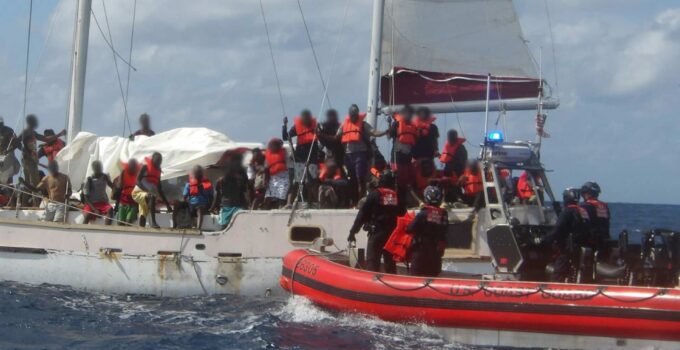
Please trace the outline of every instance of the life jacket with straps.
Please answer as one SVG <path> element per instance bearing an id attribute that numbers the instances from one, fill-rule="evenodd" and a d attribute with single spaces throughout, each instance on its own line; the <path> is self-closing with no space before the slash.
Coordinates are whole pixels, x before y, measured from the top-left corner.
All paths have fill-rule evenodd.
<path id="1" fill-rule="evenodd" d="M 315 138 L 315 132 L 317 125 L 317 120 L 312 116 L 311 122 L 309 126 L 307 126 L 303 123 L 302 118 L 298 116 L 294 119 L 294 123 L 297 140 L 297 145 L 303 145 L 308 144 L 313 142 Z"/>
<path id="2" fill-rule="evenodd" d="M 346 116 L 345 120 L 341 126 L 342 130 L 341 143 L 345 144 L 352 142 L 358 142 L 362 140 L 363 135 L 363 124 L 366 114 L 361 112 L 358 117 L 356 122 L 352 122 L 350 116 Z"/>
<path id="3" fill-rule="evenodd" d="M 283 148 L 276 152 L 273 152 L 268 149 L 265 152 L 265 160 L 269 167 L 269 174 L 272 176 L 287 170 L 286 157 L 286 152 Z"/>
<path id="4" fill-rule="evenodd" d="M 212 184 L 210 180 L 206 178 L 202 178 L 200 182 L 195 178 L 193 176 L 189 176 L 189 193 L 191 196 L 195 196 L 199 194 L 200 192 L 199 185 L 201 186 L 204 191 L 208 191 L 212 190 Z"/>
<path id="5" fill-rule="evenodd" d="M 598 219 L 604 219 L 609 220 L 610 216 L 610 213 L 607 204 L 596 199 L 589 199 L 585 201 L 586 203 L 595 207 L 595 212 L 597 220 Z"/>
<path id="6" fill-rule="evenodd" d="M 394 190 L 387 188 L 378 188 L 377 190 L 379 191 L 380 195 L 380 205 L 383 206 L 390 206 L 390 207 L 399 205 L 398 204 L 398 199 L 397 194 Z"/>
<path id="7" fill-rule="evenodd" d="M 144 178 L 146 181 L 157 186 L 160 182 L 161 174 L 161 170 L 154 165 L 151 157 L 146 157 L 145 160 L 146 170 L 146 174 Z"/>
<path id="8" fill-rule="evenodd" d="M 528 174 L 525 170 L 520 177 L 517 184 L 517 195 L 519 199 L 530 199 L 534 195 L 534 191 L 529 181 Z"/>
<path id="9" fill-rule="evenodd" d="M 320 166 L 319 180 L 321 181 L 334 180 L 338 180 L 342 179 L 342 174 L 339 168 L 336 168 L 335 174 L 331 174 L 326 166 L 322 163 Z"/>
<path id="10" fill-rule="evenodd" d="M 411 211 L 406 213 L 406 214 L 397 218 L 397 224 L 383 248 L 386 251 L 392 254 L 393 260 L 396 262 L 404 262 L 410 260 L 410 253 L 413 239 L 413 235 L 407 232 L 407 227 L 415 219 L 415 213 Z"/>
<path id="11" fill-rule="evenodd" d="M 400 114 L 395 114 L 394 119 L 398 122 L 397 133 L 397 139 L 401 144 L 415 145 L 418 137 L 418 130 L 415 125 L 406 121 Z"/>
<path id="12" fill-rule="evenodd" d="M 578 217 L 582 223 L 585 222 L 589 221 L 590 219 L 588 212 L 582 207 L 577 204 L 569 204 L 565 207 L 575 209 L 578 214 Z"/>
<path id="13" fill-rule="evenodd" d="M 56 141 L 52 144 L 44 144 L 42 147 L 45 154 L 48 160 L 49 161 L 53 161 L 58 153 L 59 153 L 59 151 L 65 147 L 65 142 L 60 139 L 56 139 Z"/>
<path id="14" fill-rule="evenodd" d="M 450 144 L 447 140 L 442 153 L 439 159 L 441 163 L 445 164 L 453 161 L 455 155 L 460 146 L 467 140 L 463 138 L 458 138 L 454 144 Z"/>
<path id="15" fill-rule="evenodd" d="M 465 176 L 466 180 L 463 186 L 464 194 L 469 197 L 475 196 L 482 191 L 482 177 L 480 172 L 474 174 L 467 168 L 462 175 Z"/>
<path id="16" fill-rule="evenodd" d="M 444 223 L 445 212 L 446 210 L 439 207 L 429 205 L 425 205 L 422 210 L 426 212 L 426 221 L 431 224 L 439 225 L 443 225 Z"/>
<path id="17" fill-rule="evenodd" d="M 426 120 L 424 120 L 424 121 L 417 117 L 412 120 L 412 123 L 416 128 L 420 136 L 427 136 L 429 135 L 430 127 L 436 120 L 436 116 L 429 116 L 431 117 Z"/>
<path id="18" fill-rule="evenodd" d="M 124 164 L 122 173 L 120 174 L 122 187 L 121 190 L 121 201 L 125 203 L 132 203 L 131 195 L 133 190 L 136 185 L 137 181 L 137 172 L 130 174 L 129 168 L 129 164 Z"/>

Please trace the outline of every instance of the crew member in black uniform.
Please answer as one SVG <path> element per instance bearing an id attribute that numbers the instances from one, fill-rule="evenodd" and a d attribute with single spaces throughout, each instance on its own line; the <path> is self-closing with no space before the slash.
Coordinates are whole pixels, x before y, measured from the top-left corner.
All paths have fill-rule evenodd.
<path id="1" fill-rule="evenodd" d="M 355 237 L 363 225 L 368 232 L 368 241 L 366 250 L 367 258 L 367 270 L 372 271 L 379 272 L 380 268 L 381 256 L 383 260 L 385 273 L 396 273 L 396 265 L 390 253 L 386 252 L 383 248 L 388 239 L 396 226 L 397 217 L 405 214 L 406 210 L 404 206 L 398 201 L 397 194 L 394 190 L 395 180 L 394 176 L 390 171 L 386 171 L 381 175 L 378 187 L 370 192 L 367 196 L 365 201 L 359 210 L 354 223 L 350 230 L 348 241 L 353 242 L 357 241 Z"/>
<path id="2" fill-rule="evenodd" d="M 598 253 L 598 258 L 606 258 L 607 253 L 607 242 L 610 237 L 609 233 L 610 225 L 610 212 L 607 204 L 599 200 L 599 196 L 601 192 L 600 186 L 595 182 L 586 182 L 581 189 L 581 193 L 583 197 L 583 201 L 580 206 L 585 209 L 590 217 L 591 225 L 591 244 Z"/>
<path id="3" fill-rule="evenodd" d="M 577 246 L 582 244 L 586 244 L 590 234 L 590 223 L 589 216 L 586 210 L 579 206 L 580 191 L 575 188 L 567 188 L 563 193 L 563 208 L 554 227 L 546 236 L 537 239 L 537 243 L 542 244 L 550 244 L 557 252 L 556 257 L 553 262 L 546 266 L 546 274 L 551 281 L 559 281 L 568 270 L 569 258 L 569 248 L 568 243 L 569 235 L 572 234 L 572 245 Z"/>
<path id="4" fill-rule="evenodd" d="M 424 191 L 424 202 L 425 204 L 407 228 L 407 232 L 412 233 L 414 237 L 411 250 L 410 269 L 412 275 L 419 276 L 436 277 L 441 273 L 442 265 L 442 258 L 445 248 L 445 241 L 448 224 L 448 215 L 446 210 L 439 207 L 443 199 L 443 192 L 438 186 L 428 186 Z"/>

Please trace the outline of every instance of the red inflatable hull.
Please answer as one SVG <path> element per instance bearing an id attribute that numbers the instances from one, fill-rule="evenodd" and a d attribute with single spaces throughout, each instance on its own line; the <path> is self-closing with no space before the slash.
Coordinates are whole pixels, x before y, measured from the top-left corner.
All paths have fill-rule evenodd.
<path id="1" fill-rule="evenodd" d="M 397 322 L 422 322 L 439 327 L 463 328 L 627 338 L 666 340 L 680 341 L 680 290 L 655 288 L 502 281 L 489 281 L 441 278 L 432 279 L 408 276 L 379 274 L 347 267 L 305 250 L 295 250 L 284 256 L 280 285 L 292 294 L 304 296 L 316 304 L 333 310 L 373 315 L 385 320 Z"/>

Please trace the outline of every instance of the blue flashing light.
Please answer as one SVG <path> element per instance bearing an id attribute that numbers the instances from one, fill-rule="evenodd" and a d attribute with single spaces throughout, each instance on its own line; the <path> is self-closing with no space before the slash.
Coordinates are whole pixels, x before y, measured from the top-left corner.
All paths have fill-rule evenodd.
<path id="1" fill-rule="evenodd" d="M 500 131 L 492 131 L 488 133 L 487 137 L 487 141 L 491 143 L 502 143 L 504 139 L 503 133 Z"/>

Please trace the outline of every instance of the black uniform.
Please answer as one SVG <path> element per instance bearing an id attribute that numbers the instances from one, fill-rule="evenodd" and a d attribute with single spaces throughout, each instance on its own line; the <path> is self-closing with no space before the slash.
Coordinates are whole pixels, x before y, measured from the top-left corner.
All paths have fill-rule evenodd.
<path id="1" fill-rule="evenodd" d="M 610 225 L 610 212 L 607 204 L 596 199 L 589 199 L 582 203 L 581 204 L 581 208 L 585 209 L 590 218 L 591 246 L 600 252 L 599 256 L 603 256 L 606 252 L 607 241 L 608 241 L 610 237 L 609 233 Z"/>
<path id="2" fill-rule="evenodd" d="M 438 151 L 438 147 L 439 131 L 437 125 L 431 123 L 426 133 L 421 133 L 417 139 L 415 144 L 412 149 L 412 155 L 414 159 L 418 159 L 425 158 L 433 159 Z"/>
<path id="3" fill-rule="evenodd" d="M 407 228 L 407 232 L 412 233 L 414 237 L 411 254 L 410 269 L 412 275 L 421 276 L 435 277 L 440 274 L 442 266 L 442 251 L 438 251 L 438 246 L 445 241 L 448 223 L 448 214 L 446 210 L 437 207 L 429 206 L 424 206 L 418 213 L 414 219 Z"/>
<path id="4" fill-rule="evenodd" d="M 573 240 L 573 245 L 578 246 L 587 245 L 590 237 L 590 221 L 588 212 L 584 209 L 575 204 L 570 204 L 565 207 L 560 214 L 555 225 L 548 235 L 546 235 L 542 241 L 546 243 L 551 244 L 557 248 L 558 252 L 557 258 L 550 264 L 546 268 L 546 273 L 551 280 L 558 281 L 567 270 L 569 262 L 569 257 L 567 243 L 568 238 L 571 233 Z"/>
<path id="5" fill-rule="evenodd" d="M 405 207 L 398 201 L 396 192 L 390 189 L 384 188 L 379 188 L 369 193 L 359 211 L 350 232 L 352 234 L 356 234 L 364 224 L 368 224 L 368 241 L 366 250 L 367 260 L 367 270 L 378 272 L 380 271 L 380 259 L 383 258 L 386 273 L 396 273 L 396 265 L 390 253 L 386 252 L 383 248 L 396 226 L 397 217 L 403 215 L 406 211 Z"/>

